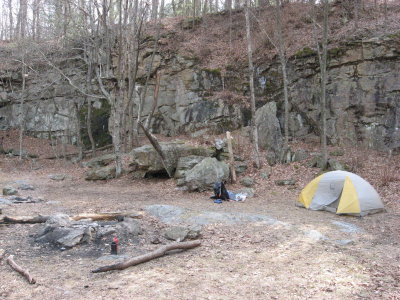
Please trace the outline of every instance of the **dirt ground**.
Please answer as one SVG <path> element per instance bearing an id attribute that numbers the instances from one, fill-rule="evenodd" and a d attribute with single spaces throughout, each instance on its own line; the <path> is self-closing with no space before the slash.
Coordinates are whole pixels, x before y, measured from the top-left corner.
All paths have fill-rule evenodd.
<path id="1" fill-rule="evenodd" d="M 301 165 L 287 169 L 272 169 L 270 179 L 266 180 L 256 177 L 256 195 L 242 203 L 230 202 L 215 204 L 209 199 L 210 193 L 189 193 L 177 190 L 173 179 L 132 180 L 128 174 L 119 179 L 105 182 L 88 182 L 83 179 L 84 169 L 71 163 L 60 160 L 46 161 L 38 159 L 35 163 L 1 156 L 0 186 L 15 185 L 16 180 L 23 180 L 35 187 L 35 191 L 19 191 L 22 196 L 42 197 L 45 201 L 39 203 L 10 205 L 3 208 L 3 215 L 27 215 L 65 213 L 71 215 L 80 213 L 142 210 L 146 205 L 167 204 L 204 211 L 231 212 L 242 212 L 268 215 L 280 221 L 271 226 L 263 222 L 235 225 L 216 224 L 202 227 L 202 246 L 188 251 L 169 255 L 125 270 L 94 274 L 89 271 L 111 262 L 98 260 L 99 256 L 109 253 L 109 249 L 94 252 L 87 244 L 64 251 L 34 243 L 34 235 L 42 225 L 0 225 L 0 248 L 15 256 L 15 260 L 22 266 L 26 267 L 37 280 L 36 285 L 30 285 L 4 262 L 0 263 L 0 299 L 347 299 L 399 299 L 400 295 L 399 200 L 398 182 L 389 183 L 389 188 L 378 190 L 382 195 L 388 211 L 362 218 L 337 216 L 327 212 L 312 212 L 295 206 L 297 196 L 304 184 L 314 176 L 316 171 L 305 170 Z M 160 247 L 142 240 L 133 245 L 120 241 L 121 252 L 130 257 Z M 290 173 L 299 183 L 291 188 L 274 186 L 274 180 L 284 178 Z M 348 222 L 362 229 L 359 233 L 341 231 L 332 221 Z M 304 233 L 315 229 L 329 239 L 317 241 Z M 52 181 L 48 176 L 57 172 L 69 175 L 64 181 Z M 338 240 L 352 240 L 350 244 L 344 246 L 339 244 Z M 241 186 L 235 185 L 227 188 L 234 190 Z"/>

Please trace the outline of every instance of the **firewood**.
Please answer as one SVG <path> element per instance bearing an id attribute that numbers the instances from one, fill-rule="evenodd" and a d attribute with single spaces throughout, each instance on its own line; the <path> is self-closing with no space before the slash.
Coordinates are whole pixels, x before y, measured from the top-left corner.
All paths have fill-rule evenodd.
<path id="1" fill-rule="evenodd" d="M 1 218 L 0 219 L 0 224 L 27 224 L 44 223 L 48 220 L 49 216 L 45 216 L 40 215 L 36 216 L 5 216 Z"/>
<path id="2" fill-rule="evenodd" d="M 201 245 L 201 241 L 191 241 L 189 242 L 180 242 L 172 243 L 168 245 L 165 245 L 149 253 L 129 259 L 123 262 L 111 265 L 105 266 L 92 270 L 92 273 L 96 273 L 109 271 L 114 270 L 123 270 L 129 267 L 143 263 L 160 257 L 165 255 L 169 251 L 179 249 L 185 250 L 190 249 L 197 247 Z"/>
<path id="3" fill-rule="evenodd" d="M 143 217 L 144 212 L 140 212 L 114 213 L 84 213 L 76 215 L 69 217 L 73 220 L 76 221 L 84 219 L 91 219 L 94 221 L 102 221 L 119 220 L 125 217 L 135 218 L 138 219 Z M 26 224 L 45 223 L 51 216 L 45 216 L 39 215 L 37 216 L 4 216 L 0 218 L 0 224 Z"/>
<path id="4" fill-rule="evenodd" d="M 94 221 L 105 221 L 116 220 L 121 219 L 125 217 L 137 218 L 138 219 L 143 217 L 144 213 L 145 212 L 132 212 L 128 213 L 85 213 L 76 215 L 71 217 L 71 219 L 76 221 L 84 219 L 91 219 Z"/>
<path id="5" fill-rule="evenodd" d="M 13 255 L 10 255 L 6 260 L 7 262 L 11 267 L 13 269 L 25 277 L 30 284 L 35 284 L 36 282 L 36 280 L 31 276 L 29 272 L 18 265 L 18 263 L 17 265 L 13 259 Z"/>

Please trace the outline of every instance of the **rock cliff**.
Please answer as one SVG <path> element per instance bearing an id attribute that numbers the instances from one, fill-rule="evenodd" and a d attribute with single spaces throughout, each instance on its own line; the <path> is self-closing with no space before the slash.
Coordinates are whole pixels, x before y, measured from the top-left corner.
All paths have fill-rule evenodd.
<path id="1" fill-rule="evenodd" d="M 330 143 L 337 144 L 349 142 L 361 144 L 379 150 L 400 149 L 400 35 L 393 35 L 385 37 L 346 42 L 342 46 L 329 50 L 328 85 L 328 137 Z M 218 97 L 218 93 L 223 90 L 225 80 L 246 82 L 245 75 L 236 74 L 235 78 L 223 78 L 218 70 L 202 69 L 194 58 L 183 57 L 177 54 L 159 52 L 155 57 L 152 71 L 161 70 L 158 103 L 151 126 L 153 132 L 172 136 L 183 133 L 188 133 L 195 137 L 210 133 L 218 133 L 248 125 L 248 109 L 238 103 L 231 103 Z M 27 76 L 25 93 L 21 91 L 22 79 L 19 71 L 0 71 L 0 129 L 18 126 L 20 118 L 20 100 L 24 94 L 24 101 L 25 129 L 35 135 L 42 136 L 68 132 L 69 141 L 74 141 L 78 124 L 77 119 L 82 119 L 84 96 L 73 87 L 68 82 L 61 74 L 49 66 L 41 69 L 40 76 Z M 288 65 L 290 88 L 289 92 L 290 106 L 290 132 L 293 137 L 300 138 L 311 133 L 318 134 L 320 113 L 319 98 L 319 70 L 317 57 L 311 49 L 305 48 L 289 60 Z M 277 135 L 276 129 L 283 128 L 282 82 L 279 64 L 275 61 L 258 64 L 256 71 L 256 83 L 259 108 L 272 101 L 277 102 L 277 117 L 279 121 L 274 125 L 271 134 Z M 79 56 L 62 63 L 62 70 L 70 79 L 78 85 L 85 81 L 85 72 Z M 102 114 L 96 122 L 104 122 L 99 130 L 107 131 L 107 119 L 109 115 L 105 101 L 95 100 L 93 104 Z M 155 79 L 152 79 L 147 93 L 143 112 L 145 118 L 151 110 L 154 95 Z M 138 83 L 143 82 L 151 48 L 148 48 L 141 54 Z M 246 96 L 248 92 L 246 85 L 238 82 L 235 93 Z M 98 90 L 93 82 L 93 92 Z"/>

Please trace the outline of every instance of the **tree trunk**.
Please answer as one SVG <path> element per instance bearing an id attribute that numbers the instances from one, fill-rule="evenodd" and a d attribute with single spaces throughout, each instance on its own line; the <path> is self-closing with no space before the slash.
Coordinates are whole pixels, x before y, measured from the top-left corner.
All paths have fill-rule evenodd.
<path id="1" fill-rule="evenodd" d="M 10 33 L 9 31 L 10 40 L 12 40 L 14 36 L 14 29 L 13 12 L 13 5 L 12 7 L 13 2 L 12 0 L 8 0 L 9 17 L 9 19 Z"/>
<path id="2" fill-rule="evenodd" d="M 253 145 L 255 157 L 255 162 L 258 169 L 261 165 L 260 163 L 258 143 L 258 132 L 257 127 L 255 123 L 255 115 L 256 109 L 255 102 L 254 79 L 254 70 L 252 58 L 252 43 L 251 39 L 250 20 L 249 14 L 250 4 L 250 0 L 246 0 L 245 14 L 246 24 L 247 48 L 248 59 L 249 67 L 249 81 L 250 89 L 251 103 L 250 101 L 251 107 L 251 124 L 253 141 Z"/>
<path id="3" fill-rule="evenodd" d="M 121 117 L 123 112 L 122 112 L 120 107 L 121 105 L 121 101 L 116 99 L 114 106 L 114 119 L 113 134 L 113 138 L 114 150 L 116 157 L 116 178 L 120 177 L 122 173 L 122 169 L 121 148 Z"/>
<path id="4" fill-rule="evenodd" d="M 21 72 L 22 78 L 22 87 L 20 103 L 20 122 L 19 143 L 19 151 L 20 151 L 19 155 L 19 159 L 22 160 L 23 156 L 23 143 L 24 123 L 25 118 L 24 107 L 25 94 L 26 76 L 25 53 L 23 48 L 23 50 L 22 59 L 22 68 Z M 24 47 L 24 45 L 21 46 Z"/>
<path id="5" fill-rule="evenodd" d="M 323 5 L 323 30 L 322 51 L 322 55 L 320 63 L 321 75 L 321 117 L 322 121 L 321 140 L 322 151 L 324 166 L 326 165 L 328 157 L 327 152 L 327 145 L 326 112 L 326 88 L 327 58 L 328 36 L 328 22 L 329 4 L 328 0 L 324 0 Z"/>
<path id="6" fill-rule="evenodd" d="M 281 0 L 276 0 L 276 12 L 275 16 L 276 26 L 276 32 L 278 44 L 278 53 L 281 66 L 282 70 L 283 79 L 284 97 L 284 148 L 287 149 L 289 142 L 289 109 L 288 88 L 287 67 L 285 51 L 285 46 L 283 38 L 282 18 L 281 7 Z"/>
<path id="7" fill-rule="evenodd" d="M 151 120 L 153 116 L 158 103 L 158 99 L 159 89 L 160 84 L 161 72 L 157 72 L 156 78 L 155 89 L 154 93 L 152 109 L 147 118 L 144 126 L 148 129 L 151 123 Z"/>

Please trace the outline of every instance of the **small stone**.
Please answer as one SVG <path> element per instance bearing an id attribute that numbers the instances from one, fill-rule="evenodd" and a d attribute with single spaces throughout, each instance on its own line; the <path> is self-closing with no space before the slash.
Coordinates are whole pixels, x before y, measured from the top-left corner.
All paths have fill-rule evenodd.
<path id="1" fill-rule="evenodd" d="M 187 238 L 189 233 L 189 229 L 185 227 L 177 226 L 173 226 L 175 227 L 171 227 L 165 230 L 164 235 L 164 237 L 170 240 L 179 241 L 183 241 Z"/>
<path id="2" fill-rule="evenodd" d="M 306 236 L 315 241 L 325 240 L 327 239 L 323 234 L 316 230 L 311 230 L 307 232 L 306 231 Z"/>
<path id="3" fill-rule="evenodd" d="M 143 233 L 143 231 L 139 223 L 134 219 L 126 217 L 123 222 L 120 222 L 117 226 L 117 230 L 120 229 L 128 235 L 132 235 L 135 236 L 139 235 Z"/>
<path id="4" fill-rule="evenodd" d="M 9 199 L 0 198 L 0 204 L 8 205 L 13 203 L 11 202 L 13 201 L 7 200 Z"/>
<path id="5" fill-rule="evenodd" d="M 51 180 L 58 181 L 63 181 L 66 177 L 66 175 L 64 174 L 50 174 L 49 177 Z"/>
<path id="6" fill-rule="evenodd" d="M 3 188 L 3 195 L 7 196 L 11 195 L 15 195 L 19 193 L 18 192 L 15 188 L 11 187 L 7 187 Z"/>
<path id="7" fill-rule="evenodd" d="M 261 172 L 260 175 L 261 178 L 264 179 L 268 179 L 270 176 L 271 175 L 267 172 Z"/>
<path id="8" fill-rule="evenodd" d="M 293 179 L 289 179 L 285 180 L 277 180 L 276 179 L 275 184 L 279 186 L 291 185 L 295 185 L 296 183 L 297 182 Z"/>
<path id="9" fill-rule="evenodd" d="M 344 166 L 341 163 L 334 159 L 330 158 L 328 161 L 328 165 L 330 170 L 334 171 L 339 170 L 345 170 Z"/>
<path id="10" fill-rule="evenodd" d="M 352 240 L 337 240 L 336 242 L 338 245 L 345 246 L 349 245 L 354 244 L 354 241 Z"/>
<path id="11" fill-rule="evenodd" d="M 237 174 L 241 174 L 245 172 L 247 170 L 248 166 L 249 165 L 245 162 L 244 162 L 239 161 L 235 162 L 235 169 Z"/>
<path id="12" fill-rule="evenodd" d="M 241 179 L 240 182 L 243 186 L 250 187 L 252 187 L 254 184 L 254 179 L 250 177 L 245 177 Z"/>
<path id="13" fill-rule="evenodd" d="M 18 188 L 18 189 L 23 190 L 35 190 L 35 188 L 31 185 L 23 183 L 19 185 Z"/>
<path id="14" fill-rule="evenodd" d="M 215 147 L 217 150 L 221 150 L 225 147 L 226 143 L 226 141 L 227 140 L 223 139 L 217 138 L 219 139 L 215 139 Z"/>
<path id="15" fill-rule="evenodd" d="M 309 155 L 308 154 L 305 150 L 301 149 L 302 150 L 297 150 L 293 155 L 292 160 L 293 162 L 297 162 L 302 161 L 308 158 Z"/>
<path id="16" fill-rule="evenodd" d="M 154 244 L 160 244 L 161 242 L 159 238 L 160 237 L 155 236 L 157 237 L 153 237 L 151 240 L 151 243 Z"/>

